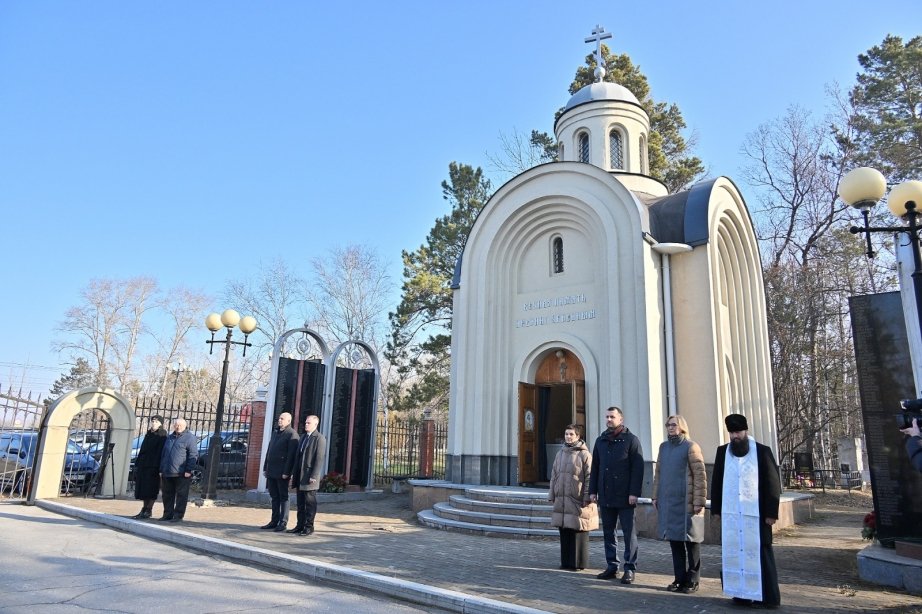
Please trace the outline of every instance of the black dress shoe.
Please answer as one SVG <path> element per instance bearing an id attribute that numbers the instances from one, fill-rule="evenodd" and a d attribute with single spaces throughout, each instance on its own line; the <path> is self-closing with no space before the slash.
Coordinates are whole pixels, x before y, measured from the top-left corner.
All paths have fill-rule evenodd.
<path id="1" fill-rule="evenodd" d="M 130 518 L 135 519 L 143 519 L 149 517 L 149 515 L 145 515 L 146 510 L 141 509 L 143 510 Z"/>
<path id="2" fill-rule="evenodd" d="M 597 578 L 606 580 L 609 579 L 616 578 L 618 574 L 618 568 L 609 568 L 597 575 Z"/>
<path id="3" fill-rule="evenodd" d="M 280 523 L 274 528 L 274 532 L 282 532 L 286 530 L 287 525 L 285 524 Z"/>
<path id="4" fill-rule="evenodd" d="M 674 581 L 666 587 L 666 590 L 670 592 L 676 592 L 680 590 L 683 586 L 683 583 L 676 581 Z"/>
<path id="5" fill-rule="evenodd" d="M 169 522 L 174 523 L 178 523 L 183 521 L 183 517 L 179 516 L 174 516 L 169 519 Z"/>
<path id="6" fill-rule="evenodd" d="M 632 584 L 634 580 L 635 575 L 633 570 L 625 570 L 625 571 L 621 579 L 621 584 Z"/>
<path id="7" fill-rule="evenodd" d="M 157 519 L 159 521 L 171 521 L 173 517 L 172 515 L 164 515 Z"/>
<path id="8" fill-rule="evenodd" d="M 309 536 L 314 533 L 314 529 L 312 528 L 304 528 L 297 534 L 300 536 Z"/>
<path id="9" fill-rule="evenodd" d="M 693 593 L 698 591 L 699 585 L 698 583 L 684 583 L 678 590 L 679 593 L 688 594 Z"/>
<path id="10" fill-rule="evenodd" d="M 286 530 L 285 532 L 291 534 L 298 534 L 304 529 L 301 527 L 295 526 L 294 528 Z"/>
<path id="11" fill-rule="evenodd" d="M 267 530 L 272 530 L 276 528 L 277 527 L 277 523 L 273 522 L 271 522 L 267 524 L 259 527 L 260 529 Z"/>

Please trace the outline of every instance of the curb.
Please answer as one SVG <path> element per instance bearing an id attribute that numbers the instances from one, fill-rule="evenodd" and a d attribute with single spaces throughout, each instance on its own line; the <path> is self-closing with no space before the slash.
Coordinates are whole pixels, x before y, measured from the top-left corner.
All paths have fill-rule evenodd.
<path id="1" fill-rule="evenodd" d="M 35 505 L 48 511 L 100 524 L 133 534 L 185 548 L 222 556 L 238 562 L 252 563 L 296 574 L 314 580 L 375 592 L 416 604 L 435 607 L 459 613 L 496 614 L 541 614 L 545 611 L 381 575 L 343 566 L 335 565 L 303 557 L 281 553 L 238 543 L 138 521 L 128 518 L 83 509 L 47 500 L 37 500 Z"/>

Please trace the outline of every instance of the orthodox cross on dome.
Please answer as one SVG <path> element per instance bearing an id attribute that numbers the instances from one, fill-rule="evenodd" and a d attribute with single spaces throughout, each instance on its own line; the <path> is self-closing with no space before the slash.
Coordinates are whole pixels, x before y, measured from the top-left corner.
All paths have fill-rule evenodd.
<path id="1" fill-rule="evenodd" d="M 597 82 L 602 82 L 606 72 L 603 66 L 603 60 L 601 50 L 601 40 L 612 38 L 612 34 L 605 31 L 603 26 L 597 24 L 592 32 L 592 36 L 585 39 L 584 43 L 596 43 L 596 48 L 594 54 L 596 61 L 596 67 L 594 71 L 594 76 Z"/>

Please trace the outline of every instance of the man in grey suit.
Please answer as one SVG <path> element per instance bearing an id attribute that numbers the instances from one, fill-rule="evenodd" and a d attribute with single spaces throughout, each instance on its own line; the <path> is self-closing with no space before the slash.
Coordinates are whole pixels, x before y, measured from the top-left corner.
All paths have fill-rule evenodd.
<path id="1" fill-rule="evenodd" d="M 286 412 L 279 415 L 277 422 L 277 427 L 274 431 L 270 440 L 263 469 L 272 505 L 272 514 L 270 522 L 259 528 L 279 532 L 286 530 L 289 513 L 289 499 L 288 484 L 292 474 L 297 455 L 299 442 L 297 434 L 291 425 L 292 415 Z"/>
<path id="2" fill-rule="evenodd" d="M 309 537 L 314 531 L 314 522 L 317 506 L 316 493 L 319 488 L 326 454 L 326 441 L 322 434 L 317 430 L 319 419 L 316 415 L 308 415 L 305 420 L 305 431 L 301 436 L 291 484 L 292 488 L 297 488 L 297 525 L 286 532 Z"/>

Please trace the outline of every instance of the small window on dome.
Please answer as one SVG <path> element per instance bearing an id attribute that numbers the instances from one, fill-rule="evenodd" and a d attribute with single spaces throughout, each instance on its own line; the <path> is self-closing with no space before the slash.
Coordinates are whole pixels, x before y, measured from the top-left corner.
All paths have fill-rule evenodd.
<path id="1" fill-rule="evenodd" d="M 579 153 L 579 162 L 589 163 L 590 161 L 589 138 L 588 133 L 583 132 L 579 135 L 578 139 Z"/>
<path id="2" fill-rule="evenodd" d="M 620 132 L 616 129 L 612 129 L 609 136 L 610 154 L 610 165 L 613 170 L 624 168 L 623 161 L 623 156 L 622 137 Z"/>
<path id="3" fill-rule="evenodd" d="M 644 174 L 649 174 L 647 159 L 647 152 L 646 139 L 644 135 L 641 135 L 640 138 L 639 148 L 640 172 Z"/>
<path id="4" fill-rule="evenodd" d="M 561 143 L 559 144 L 558 161 L 563 161 L 565 160 L 564 153 L 564 145 L 565 144 Z"/>
<path id="5" fill-rule="evenodd" d="M 553 247 L 553 274 L 559 274 L 564 272 L 563 247 L 563 240 L 560 236 L 554 238 L 552 243 Z"/>

